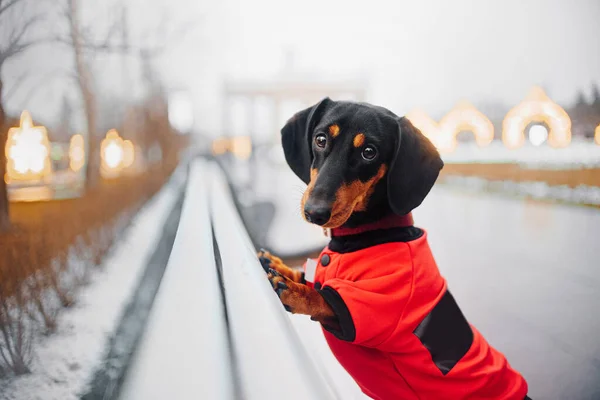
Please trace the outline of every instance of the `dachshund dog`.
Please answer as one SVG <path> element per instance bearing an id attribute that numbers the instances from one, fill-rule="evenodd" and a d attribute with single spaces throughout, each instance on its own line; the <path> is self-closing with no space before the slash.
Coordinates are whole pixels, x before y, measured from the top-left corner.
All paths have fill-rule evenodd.
<path id="1" fill-rule="evenodd" d="M 264 250 L 259 253 L 259 259 L 273 287 L 287 311 L 308 316 L 322 325 L 324 335 L 334 355 L 367 395 L 375 399 L 483 399 L 522 400 L 527 398 L 528 387 L 523 377 L 509 365 L 504 355 L 489 345 L 483 337 L 465 318 L 440 274 L 428 244 L 426 231 L 414 226 L 411 211 L 422 203 L 437 179 L 443 163 L 435 147 L 408 119 L 399 117 L 387 109 L 364 103 L 325 100 L 294 115 L 282 129 L 282 144 L 286 160 L 293 172 L 308 185 L 301 201 L 304 220 L 331 230 L 331 241 L 317 260 L 308 260 L 302 271 L 289 268 L 277 257 Z"/>

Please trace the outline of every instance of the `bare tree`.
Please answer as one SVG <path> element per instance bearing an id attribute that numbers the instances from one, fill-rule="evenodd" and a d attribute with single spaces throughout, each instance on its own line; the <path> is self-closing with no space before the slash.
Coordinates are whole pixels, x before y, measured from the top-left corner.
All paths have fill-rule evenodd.
<path id="1" fill-rule="evenodd" d="M 97 104 L 93 87 L 93 80 L 83 52 L 83 40 L 78 15 L 78 0 L 68 0 L 66 16 L 69 23 L 70 43 L 73 49 L 73 54 L 74 58 L 77 83 L 81 93 L 87 125 L 88 137 L 88 161 L 86 169 L 86 186 L 92 186 L 96 183 L 99 171 L 99 140 L 96 133 L 97 119 L 96 108 Z"/>
<path id="2" fill-rule="evenodd" d="M 87 59 L 87 55 L 102 53 L 108 54 L 141 55 L 145 58 L 156 57 L 163 53 L 174 39 L 180 37 L 189 31 L 191 24 L 179 24 L 177 29 L 164 37 L 164 27 L 166 19 L 162 21 L 160 31 L 163 35 L 163 40 L 155 42 L 148 46 L 140 46 L 132 45 L 128 39 L 118 40 L 127 37 L 126 30 L 125 12 L 115 13 L 118 17 L 114 19 L 103 33 L 91 26 L 82 26 L 79 16 L 79 8 L 80 0 L 67 0 L 67 6 L 64 13 L 69 26 L 69 38 L 57 38 L 56 41 L 70 46 L 73 50 L 75 66 L 75 76 L 82 98 L 87 123 L 88 137 L 88 163 L 86 169 L 86 187 L 93 186 L 97 181 L 99 176 L 100 154 L 100 139 L 97 132 L 98 124 L 98 101 L 94 87 L 93 76 Z"/>
<path id="3" fill-rule="evenodd" d="M 6 173 L 6 164 L 5 149 L 7 137 L 6 115 L 3 103 L 4 99 L 2 75 L 3 68 L 7 62 L 26 51 L 36 44 L 41 43 L 40 39 L 30 38 L 30 31 L 42 21 L 42 16 L 38 13 L 31 13 L 31 7 L 26 7 L 27 0 L 0 0 L 0 231 L 6 230 L 10 226 L 8 193 L 6 183 L 4 178 Z M 18 14 L 19 18 L 15 18 Z"/>

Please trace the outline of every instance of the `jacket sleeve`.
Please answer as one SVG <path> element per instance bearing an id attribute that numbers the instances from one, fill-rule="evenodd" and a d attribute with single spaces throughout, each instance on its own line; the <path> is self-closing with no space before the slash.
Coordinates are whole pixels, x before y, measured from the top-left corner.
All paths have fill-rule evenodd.
<path id="1" fill-rule="evenodd" d="M 324 326 L 323 327 L 339 339 L 370 347 L 376 347 L 390 338 L 397 328 L 403 312 L 412 292 L 412 271 L 399 271 L 392 274 L 353 282 L 339 279 L 332 279 L 325 282 L 320 292 L 334 311 L 339 321 L 339 330 Z"/>

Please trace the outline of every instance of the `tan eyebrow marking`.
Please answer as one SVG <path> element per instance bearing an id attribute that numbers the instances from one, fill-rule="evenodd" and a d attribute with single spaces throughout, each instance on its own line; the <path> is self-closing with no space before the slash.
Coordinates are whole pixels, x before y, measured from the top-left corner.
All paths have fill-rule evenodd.
<path id="1" fill-rule="evenodd" d="M 340 130 L 339 126 L 336 124 L 329 126 L 329 132 L 334 138 L 339 134 Z"/>
<path id="2" fill-rule="evenodd" d="M 360 133 L 356 135 L 353 140 L 354 147 L 358 148 L 364 144 L 365 138 L 364 134 Z"/>

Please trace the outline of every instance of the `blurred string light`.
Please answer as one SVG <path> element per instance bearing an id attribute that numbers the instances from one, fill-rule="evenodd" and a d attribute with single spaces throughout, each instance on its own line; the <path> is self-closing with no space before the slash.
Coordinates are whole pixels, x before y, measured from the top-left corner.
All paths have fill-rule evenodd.
<path id="1" fill-rule="evenodd" d="M 522 146 L 525 141 L 525 128 L 532 122 L 543 122 L 551 129 L 548 133 L 548 141 L 551 146 L 557 148 L 568 146 L 571 140 L 571 122 L 570 118 L 564 109 L 550 99 L 540 87 L 534 87 L 523 101 L 508 112 L 503 121 L 503 126 L 502 139 L 506 147 L 510 149 L 514 149 Z"/>
<path id="2" fill-rule="evenodd" d="M 124 140 L 123 145 L 123 166 L 124 168 L 128 168 L 132 166 L 135 160 L 135 148 L 131 140 Z"/>
<path id="3" fill-rule="evenodd" d="M 250 136 L 241 136 L 233 139 L 232 144 L 231 151 L 238 159 L 242 160 L 246 160 L 250 158 L 252 151 L 252 144 Z"/>
<path id="4" fill-rule="evenodd" d="M 212 153 L 215 155 L 221 155 L 227 152 L 231 152 L 234 156 L 241 160 L 248 160 L 252 153 L 252 142 L 250 136 L 237 136 L 239 137 L 223 138 L 218 138 L 212 141 Z"/>
<path id="5" fill-rule="evenodd" d="M 123 165 L 124 157 L 124 142 L 115 129 L 112 129 L 107 132 L 105 139 L 101 142 L 101 172 L 104 178 L 109 178 L 118 176 L 124 167 Z"/>
<path id="6" fill-rule="evenodd" d="M 23 111 L 21 115 L 20 126 L 9 129 L 5 150 L 5 154 L 7 158 L 7 169 L 5 179 L 6 182 L 21 180 L 40 180 L 50 175 L 52 172 L 50 157 L 50 145 L 47 134 L 46 128 L 42 126 L 34 126 L 29 112 Z"/>
<path id="7" fill-rule="evenodd" d="M 595 129 L 595 140 L 596 144 L 600 145 L 600 123 Z"/>
<path id="8" fill-rule="evenodd" d="M 537 146 L 535 147 L 542 145 L 548 138 L 548 131 L 544 125 L 536 124 L 531 126 L 529 130 L 529 139 L 532 145 Z"/>
<path id="9" fill-rule="evenodd" d="M 74 172 L 80 171 L 83 167 L 85 163 L 85 148 L 83 135 L 77 134 L 72 136 L 70 140 L 69 151 L 69 165 L 70 169 Z"/>
<path id="10" fill-rule="evenodd" d="M 215 155 L 221 155 L 225 154 L 228 150 L 229 145 L 228 144 L 229 139 L 225 138 L 219 138 L 212 141 L 212 153 Z"/>

